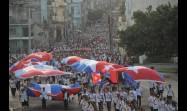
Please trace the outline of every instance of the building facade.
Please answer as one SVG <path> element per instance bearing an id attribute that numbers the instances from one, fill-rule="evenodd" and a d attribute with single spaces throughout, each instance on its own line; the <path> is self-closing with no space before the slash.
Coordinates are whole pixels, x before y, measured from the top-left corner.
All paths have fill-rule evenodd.
<path id="1" fill-rule="evenodd" d="M 75 29 L 81 29 L 81 12 L 82 14 L 81 9 L 81 4 L 82 0 L 72 0 L 71 5 L 71 9 L 72 17 L 73 25 Z"/>
<path id="2" fill-rule="evenodd" d="M 34 2 L 31 2 L 31 0 L 9 0 L 9 43 L 10 53 L 26 53 L 28 52 L 29 44 L 28 46 L 29 40 L 32 42 L 33 38 L 34 37 L 32 32 L 30 31 L 29 30 L 29 26 L 31 26 L 33 24 L 39 24 L 41 23 L 41 19 L 40 2 L 39 0 L 34 0 Z M 30 24 L 29 21 L 29 16 L 30 18 Z"/>
<path id="3" fill-rule="evenodd" d="M 48 0 L 41 0 L 41 23 L 47 22 L 48 20 Z"/>

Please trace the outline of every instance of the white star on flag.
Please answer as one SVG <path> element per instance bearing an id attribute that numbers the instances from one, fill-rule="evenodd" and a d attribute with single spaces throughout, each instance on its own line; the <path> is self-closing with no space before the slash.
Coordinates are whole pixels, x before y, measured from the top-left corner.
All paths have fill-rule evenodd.
<path id="1" fill-rule="evenodd" d="M 127 67 L 127 70 L 131 70 L 135 72 L 136 73 L 138 73 L 138 67 L 137 66 L 133 66 L 131 67 Z"/>
<path id="2" fill-rule="evenodd" d="M 108 71 L 109 69 L 113 68 L 112 65 L 105 65 L 104 68 L 105 69 Z"/>
<path id="3" fill-rule="evenodd" d="M 36 54 L 37 57 L 42 58 L 44 56 L 41 54 Z"/>

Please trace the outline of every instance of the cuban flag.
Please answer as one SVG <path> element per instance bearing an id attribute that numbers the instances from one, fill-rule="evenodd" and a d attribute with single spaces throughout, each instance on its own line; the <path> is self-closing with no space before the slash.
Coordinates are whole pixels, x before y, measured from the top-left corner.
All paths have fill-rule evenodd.
<path id="1" fill-rule="evenodd" d="M 101 77 L 100 73 L 98 73 L 94 72 L 93 74 L 92 72 L 92 81 L 94 85 L 100 83 L 101 81 Z"/>
<path id="2" fill-rule="evenodd" d="M 34 76 L 47 76 L 62 75 L 66 73 L 62 71 L 61 71 L 56 68 L 52 66 L 44 65 L 32 65 L 27 67 L 26 67 L 22 69 L 18 70 L 15 72 L 15 76 L 18 78 L 30 78 Z"/>
<path id="3" fill-rule="evenodd" d="M 37 65 L 46 65 L 47 63 L 47 61 L 41 61 L 41 63 L 38 59 L 32 58 L 32 59 L 24 61 L 19 61 L 12 65 L 9 69 L 10 72 L 14 72 L 14 73 L 18 70 L 24 68 L 28 66 Z"/>
<path id="4" fill-rule="evenodd" d="M 63 100 L 64 95 L 64 91 L 67 91 L 70 95 L 74 94 L 72 95 L 79 93 L 81 89 L 80 85 L 78 84 L 65 85 L 53 84 L 42 84 L 32 83 L 30 87 L 29 86 L 27 92 L 28 96 L 35 97 L 40 97 L 41 93 L 44 87 L 49 100 Z"/>
<path id="5" fill-rule="evenodd" d="M 42 64 L 47 64 L 47 62 L 48 62 L 52 59 L 52 55 L 50 53 L 42 52 L 36 52 L 38 53 L 33 53 L 27 56 L 21 60 L 12 65 L 9 69 L 9 71 L 14 73 L 14 72 L 18 70 L 26 67 L 31 65 Z"/>
<path id="6" fill-rule="evenodd" d="M 50 61 L 52 58 L 52 54 L 51 53 L 43 52 L 35 52 L 37 53 L 33 53 L 27 56 L 23 59 L 22 60 L 24 61 L 32 59 L 36 59 L 40 61 Z"/>
<path id="7" fill-rule="evenodd" d="M 76 62 L 81 61 L 79 60 L 83 59 L 77 56 L 68 56 L 70 57 L 63 58 L 61 62 L 62 64 L 71 65 Z"/>
<path id="8" fill-rule="evenodd" d="M 39 97 L 41 94 L 41 86 L 39 84 L 35 83 L 31 83 L 31 86 L 27 88 L 27 92 L 28 96 L 35 97 Z"/>

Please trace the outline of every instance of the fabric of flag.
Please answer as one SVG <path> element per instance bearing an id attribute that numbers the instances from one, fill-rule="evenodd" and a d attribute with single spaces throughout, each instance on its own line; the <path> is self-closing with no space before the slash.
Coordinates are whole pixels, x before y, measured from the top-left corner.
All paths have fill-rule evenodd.
<path id="1" fill-rule="evenodd" d="M 111 70 L 109 71 L 110 75 L 110 78 L 111 82 L 115 84 L 118 83 L 118 75 L 117 71 Z"/>
<path id="2" fill-rule="evenodd" d="M 64 95 L 64 91 L 67 91 L 70 95 L 79 93 L 81 89 L 79 84 L 64 85 L 54 84 L 42 84 L 32 83 L 30 87 L 29 86 L 27 92 L 28 96 L 37 97 L 39 97 L 41 94 L 42 89 L 45 87 L 45 92 L 46 92 L 48 96 L 52 97 L 52 100 L 63 100 Z"/>
<path id="3" fill-rule="evenodd" d="M 149 68 L 142 66 L 132 66 L 130 67 L 126 67 L 113 70 L 113 71 L 117 72 L 119 71 L 127 73 L 133 80 L 138 81 L 153 81 L 160 82 L 164 82 L 163 78 L 162 78 L 158 72 Z"/>
<path id="4" fill-rule="evenodd" d="M 58 70 L 54 67 L 46 65 L 31 65 L 33 66 L 29 66 L 22 69 L 18 70 L 15 72 L 15 76 L 18 78 L 30 78 L 36 76 L 52 76 L 59 75 L 63 75 L 65 72 Z"/>
<path id="5" fill-rule="evenodd" d="M 100 73 L 98 73 L 94 72 L 93 74 L 92 72 L 92 81 L 94 85 L 100 82 L 101 82 L 101 77 Z"/>
<path id="6" fill-rule="evenodd" d="M 75 56 L 68 56 L 70 57 L 63 58 L 61 62 L 62 64 L 71 65 L 76 62 L 80 61 L 82 58 Z"/>
<path id="7" fill-rule="evenodd" d="M 133 77 L 131 77 L 126 73 L 122 73 L 122 76 L 124 80 L 124 84 L 131 85 L 131 86 L 135 84 L 135 81 L 131 78 Z"/>
<path id="8" fill-rule="evenodd" d="M 27 88 L 27 92 L 28 96 L 35 97 L 39 97 L 41 94 L 41 86 L 39 84 L 35 83 L 31 83 L 31 87 Z"/>
<path id="9" fill-rule="evenodd" d="M 109 79 L 104 78 L 106 79 L 102 79 L 99 85 L 100 90 L 101 89 L 104 89 L 106 86 L 110 84 L 111 83 L 107 80 Z"/>
<path id="10" fill-rule="evenodd" d="M 35 52 L 37 53 L 33 53 L 25 57 L 23 60 L 24 61 L 32 59 L 37 59 L 39 61 L 50 61 L 52 58 L 52 54 L 51 53 L 43 52 Z"/>
<path id="11" fill-rule="evenodd" d="M 52 59 L 52 55 L 50 53 L 42 52 L 36 52 L 38 53 L 33 53 L 27 56 L 21 60 L 12 65 L 9 69 L 9 71 L 15 73 L 15 71 L 19 70 L 20 69 L 24 68 L 30 65 L 43 64 L 48 64 L 46 63 Z"/>

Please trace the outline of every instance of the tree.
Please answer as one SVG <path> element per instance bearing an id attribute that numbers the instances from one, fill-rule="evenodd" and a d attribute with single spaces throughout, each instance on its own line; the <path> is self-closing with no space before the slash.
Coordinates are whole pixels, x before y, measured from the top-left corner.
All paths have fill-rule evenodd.
<path id="1" fill-rule="evenodd" d="M 135 24 L 127 28 L 125 31 L 119 32 L 120 38 L 120 46 L 125 48 L 127 51 L 129 55 L 135 55 L 139 56 L 140 55 L 145 54 L 152 57 L 155 56 L 170 57 L 174 55 L 177 55 L 178 47 L 178 6 L 173 6 L 173 7 L 169 4 L 165 5 L 162 5 L 158 7 L 157 7 L 155 11 L 153 11 L 151 5 L 147 8 L 146 12 L 138 11 L 134 12 L 133 14 L 133 18 L 135 22 Z"/>

